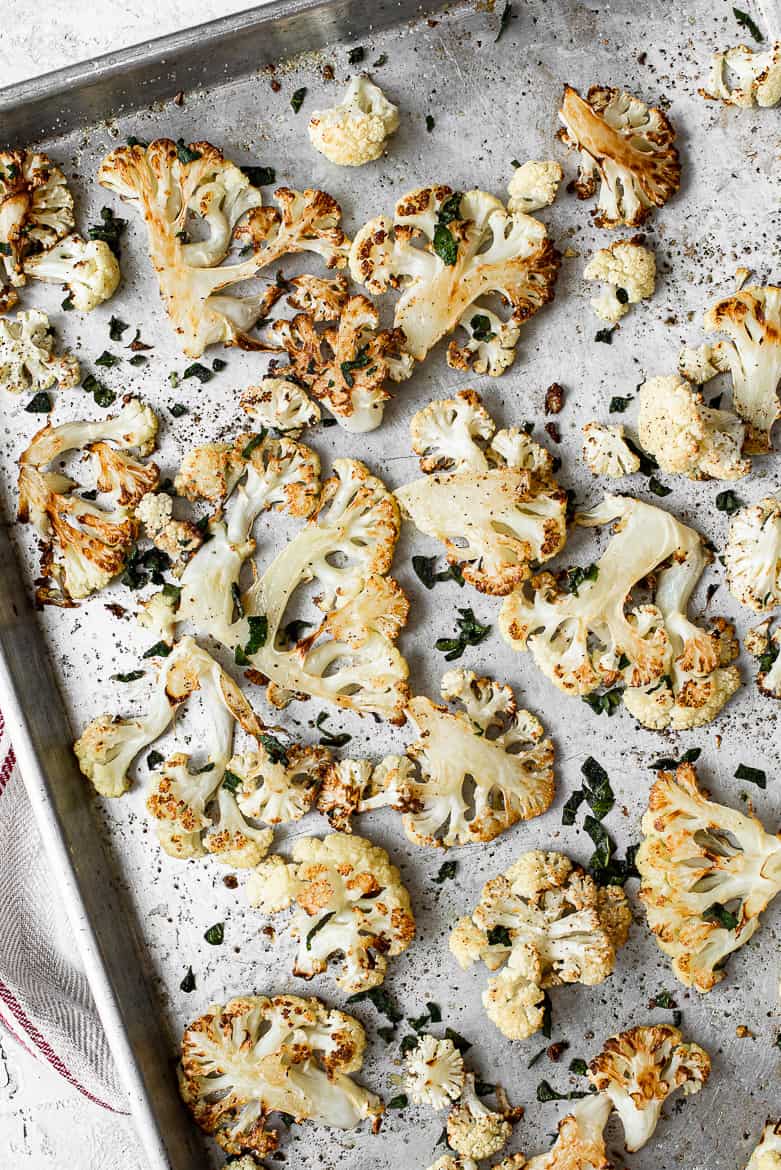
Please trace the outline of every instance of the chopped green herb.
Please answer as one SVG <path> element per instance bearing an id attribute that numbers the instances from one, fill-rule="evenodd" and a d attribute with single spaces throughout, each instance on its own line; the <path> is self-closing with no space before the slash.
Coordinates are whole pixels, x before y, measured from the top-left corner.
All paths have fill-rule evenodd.
<path id="1" fill-rule="evenodd" d="M 149 144 L 145 141 L 140 139 L 135 136 L 131 135 L 126 138 L 126 142 L 127 146 L 132 147 L 139 146 L 145 149 Z"/>
<path id="2" fill-rule="evenodd" d="M 453 192 L 444 199 L 437 213 L 437 222 L 446 226 L 460 218 L 461 210 L 461 203 L 463 196 L 460 191 Z"/>
<path id="3" fill-rule="evenodd" d="M 194 362 L 183 371 L 182 379 L 197 378 L 201 384 L 209 382 L 213 376 L 213 372 L 200 362 Z"/>
<path id="4" fill-rule="evenodd" d="M 143 354 L 136 354 L 131 358 L 129 360 L 129 364 L 134 367 L 138 367 L 144 365 L 149 359 Z"/>
<path id="5" fill-rule="evenodd" d="M 546 1054 L 547 1050 L 547 1045 L 537 1052 L 529 1061 L 527 1065 L 527 1069 L 530 1069 L 536 1065 L 542 1058 Z"/>
<path id="6" fill-rule="evenodd" d="M 379 1012 L 384 1015 L 392 1023 L 399 1023 L 403 1018 L 403 1014 L 399 1012 L 393 1003 L 388 992 L 382 987 L 374 987 L 367 990 L 356 993 L 348 997 L 347 1002 L 352 1003 L 361 1002 L 368 999 Z"/>
<path id="7" fill-rule="evenodd" d="M 164 756 L 158 751 L 154 750 L 148 754 L 146 760 L 147 768 L 150 770 L 155 770 L 161 764 L 164 762 Z"/>
<path id="8" fill-rule="evenodd" d="M 354 385 L 354 380 L 352 377 L 352 371 L 357 370 L 364 369 L 373 361 L 368 353 L 368 344 L 360 347 L 353 358 L 340 363 L 340 367 L 345 384 L 351 389 Z"/>
<path id="9" fill-rule="evenodd" d="M 103 207 L 100 212 L 102 223 L 88 227 L 87 234 L 90 240 L 100 240 L 105 242 L 117 258 L 121 257 L 120 238 L 126 227 L 127 221 L 114 216 L 112 209 L 108 207 Z"/>
<path id="10" fill-rule="evenodd" d="M 490 329 L 490 320 L 486 315 L 478 314 L 471 319 L 470 323 L 473 339 L 479 342 L 488 342 L 492 340 L 496 337 L 496 332 Z"/>
<path id="11" fill-rule="evenodd" d="M 402 1110 L 406 1108 L 408 1104 L 408 1098 L 406 1094 L 400 1094 L 390 1099 L 387 1104 L 387 1108 L 392 1109 L 397 1109 Z"/>
<path id="12" fill-rule="evenodd" d="M 445 661 L 451 661 L 462 656 L 467 646 L 474 646 L 478 644 L 487 636 L 491 629 L 491 625 L 482 625 L 478 623 L 471 608 L 458 609 L 459 616 L 456 621 L 457 633 L 454 638 L 439 638 L 435 643 L 435 648 L 439 651 L 445 653 Z"/>
<path id="13" fill-rule="evenodd" d="M 266 615 L 254 615 L 247 618 L 249 629 L 249 638 L 243 649 L 244 654 L 249 658 L 266 644 L 268 633 L 268 620 Z"/>
<path id="14" fill-rule="evenodd" d="M 433 879 L 434 883 L 441 885 L 447 880 L 451 880 L 455 877 L 457 870 L 457 861 L 449 861 L 443 863 L 440 867 L 437 874 Z"/>
<path id="15" fill-rule="evenodd" d="M 459 1034 L 449 1027 L 445 1029 L 445 1038 L 451 1040 L 455 1048 L 463 1055 L 472 1048 L 472 1044 Z"/>
<path id="16" fill-rule="evenodd" d="M 201 152 L 193 149 L 185 144 L 184 140 L 181 137 L 176 140 L 176 152 L 178 160 L 185 165 L 198 160 L 202 157 Z"/>
<path id="17" fill-rule="evenodd" d="M 749 14 L 737 8 L 733 7 L 733 14 L 738 24 L 746 29 L 756 42 L 762 42 L 764 37 L 755 22 Z"/>
<path id="18" fill-rule="evenodd" d="M 320 741 L 321 745 L 333 748 L 340 748 L 346 745 L 352 738 L 351 734 L 344 732 L 338 733 L 334 733 L 324 726 L 325 722 L 331 717 L 327 712 L 323 711 L 318 716 L 316 720 L 316 726 L 322 733 Z"/>
<path id="19" fill-rule="evenodd" d="M 671 493 L 672 489 L 661 483 L 655 476 L 651 476 L 648 481 L 647 485 L 650 491 L 658 497 L 664 498 Z"/>
<path id="20" fill-rule="evenodd" d="M 181 403 L 174 403 L 169 408 L 171 415 L 175 418 L 182 417 L 188 413 L 188 407 Z"/>
<path id="21" fill-rule="evenodd" d="M 727 490 L 717 494 L 715 502 L 718 510 L 732 516 L 742 506 L 740 501 L 733 490 Z"/>
<path id="22" fill-rule="evenodd" d="M 489 945 L 493 946 L 512 947 L 512 940 L 508 926 L 497 925 L 490 928 L 487 933 L 487 940 Z"/>
<path id="23" fill-rule="evenodd" d="M 571 1091 L 567 1093 L 560 1093 L 553 1089 L 547 1080 L 542 1080 L 538 1086 L 536 1092 L 536 1098 L 538 1102 L 543 1103 L 551 1101 L 570 1100 L 575 1100 L 584 1098 L 589 1095 L 587 1091 Z"/>
<path id="24" fill-rule="evenodd" d="M 585 799 L 585 793 L 582 789 L 578 789 L 571 794 L 564 806 L 562 812 L 562 825 L 570 825 L 574 824 L 578 810 Z"/>
<path id="25" fill-rule="evenodd" d="M 112 680 L 127 683 L 136 681 L 145 675 L 145 671 L 138 669 L 133 671 L 125 673 L 118 673 L 111 676 Z"/>
<path id="26" fill-rule="evenodd" d="M 168 376 L 168 381 L 172 388 L 177 388 L 180 384 L 180 379 L 178 373 L 172 371 Z"/>
<path id="27" fill-rule="evenodd" d="M 220 372 L 227 367 L 227 363 L 224 359 L 215 358 L 212 362 L 212 370 L 215 372 Z"/>
<path id="28" fill-rule="evenodd" d="M 248 178 L 251 185 L 256 187 L 260 187 L 272 185 L 276 182 L 276 172 L 273 167 L 265 166 L 241 166 L 241 171 Z"/>
<path id="29" fill-rule="evenodd" d="M 277 738 L 266 733 L 261 735 L 259 740 L 269 758 L 272 763 L 280 763 L 287 767 L 288 764 L 288 758 L 286 749 Z"/>
<path id="30" fill-rule="evenodd" d="M 598 330 L 594 338 L 596 343 L 612 344 L 613 336 L 616 326 L 609 327 Z"/>
<path id="31" fill-rule="evenodd" d="M 432 132 L 435 126 L 435 119 L 431 114 L 427 114 L 425 118 L 425 123 L 427 132 Z"/>
<path id="32" fill-rule="evenodd" d="M 586 779 L 584 786 L 584 795 L 597 820 L 601 820 L 608 814 L 615 804 L 615 800 L 607 772 L 602 767 L 593 757 L 588 757 L 582 766 L 581 771 Z"/>
<path id="33" fill-rule="evenodd" d="M 242 786 L 242 779 L 232 771 L 226 769 L 223 775 L 222 786 L 228 790 L 234 793 Z"/>
<path id="34" fill-rule="evenodd" d="M 133 590 L 142 588 L 151 580 L 152 584 L 160 585 L 164 584 L 162 573 L 169 568 L 171 563 L 169 556 L 161 550 L 152 548 L 142 552 L 135 547 L 127 559 L 121 582 Z"/>
<path id="35" fill-rule="evenodd" d="M 294 92 L 290 100 L 290 104 L 294 112 L 298 113 L 302 106 L 307 93 L 307 87 L 301 87 Z"/>
<path id="36" fill-rule="evenodd" d="M 45 391 L 38 391 L 24 408 L 27 413 L 48 413 L 52 408 L 52 401 L 50 395 Z"/>
<path id="37" fill-rule="evenodd" d="M 420 1041 L 418 1035 L 407 1034 L 402 1039 L 400 1046 L 401 1055 L 405 1055 L 419 1046 Z"/>
<path id="38" fill-rule="evenodd" d="M 767 782 L 766 771 L 748 766 L 740 763 L 734 774 L 735 778 L 747 781 L 764 790 L 767 786 Z"/>
<path id="39" fill-rule="evenodd" d="M 571 568 L 566 571 L 566 576 L 565 587 L 567 592 L 579 597 L 579 588 L 585 582 L 593 582 L 598 579 L 599 571 L 599 567 L 595 562 L 586 567 L 577 566 Z"/>
<path id="40" fill-rule="evenodd" d="M 388 1044 L 392 1043 L 395 1038 L 395 1029 L 391 1026 L 381 1026 L 376 1029 L 379 1036 Z"/>
<path id="41" fill-rule="evenodd" d="M 92 394 L 96 405 L 106 408 L 112 404 L 115 400 L 116 396 L 115 392 L 107 387 L 90 373 L 82 381 L 81 385 L 84 390 Z"/>
<path id="42" fill-rule="evenodd" d="M 352 65 L 358 64 L 364 60 L 365 54 L 365 48 L 362 46 L 357 46 L 349 50 L 348 55 L 348 63 Z"/>
<path id="43" fill-rule="evenodd" d="M 501 14 L 499 27 L 495 39 L 494 44 L 500 40 L 509 24 L 513 10 L 513 6 L 510 0 L 506 0 Z"/>
<path id="44" fill-rule="evenodd" d="M 418 1017 L 408 1019 L 409 1024 L 413 1027 L 416 1032 L 420 1033 L 429 1025 L 429 1016 L 427 1012 Z"/>
<path id="45" fill-rule="evenodd" d="M 427 1000 L 426 1005 L 431 1023 L 440 1023 L 442 1019 L 441 1011 L 439 1007 L 436 1003 Z"/>
<path id="46" fill-rule="evenodd" d="M 615 293 L 616 299 L 620 304 L 625 305 L 629 302 L 629 295 L 626 289 L 617 286 Z"/>
<path id="47" fill-rule="evenodd" d="M 162 593 L 165 598 L 173 601 L 178 604 L 181 594 L 181 587 L 175 585 L 170 583 L 165 583 L 162 590 Z"/>
<path id="48" fill-rule="evenodd" d="M 89 501 L 93 501 L 97 500 L 98 492 L 96 488 L 81 492 L 81 498 Z"/>
<path id="49" fill-rule="evenodd" d="M 551 1039 L 552 1029 L 552 1003 L 548 990 L 543 991 L 543 1017 L 541 1029 L 543 1034 L 547 1039 Z"/>
<path id="50" fill-rule="evenodd" d="M 118 318 L 112 315 L 109 322 L 109 336 L 112 341 L 121 341 L 123 333 L 130 327 Z"/>
<path id="51" fill-rule="evenodd" d="M 171 652 L 171 646 L 161 639 L 141 655 L 145 659 L 158 656 L 163 657 L 169 656 Z"/>
<path id="52" fill-rule="evenodd" d="M 704 912 L 703 917 L 707 920 L 718 923 L 725 930 L 734 930 L 740 925 L 740 918 L 726 908 L 723 904 L 717 902 L 713 904 Z"/>
<path id="53" fill-rule="evenodd" d="M 615 844 L 602 823 L 590 814 L 584 818 L 583 826 L 596 846 L 589 863 L 589 872 L 599 886 L 616 885 L 623 885 L 629 878 L 638 876 L 635 861 L 638 846 L 634 845 L 627 848 L 625 860 L 614 857 Z"/>
<path id="54" fill-rule="evenodd" d="M 330 911 L 323 915 L 318 921 L 310 930 L 306 936 L 305 944 L 307 952 L 311 950 L 311 943 L 316 934 L 334 917 L 336 911 Z"/>
<path id="55" fill-rule="evenodd" d="M 436 583 L 454 580 L 463 588 L 464 582 L 463 574 L 457 565 L 450 565 L 445 569 L 438 572 L 434 572 L 434 566 L 438 560 L 437 556 L 428 557 L 417 555 L 412 557 L 412 566 L 417 576 L 427 589 L 431 590 Z"/>
<path id="56" fill-rule="evenodd" d="M 372 64 L 372 68 L 378 68 L 382 67 L 386 64 L 388 60 L 388 56 L 386 53 L 382 53 Z"/>
<path id="57" fill-rule="evenodd" d="M 586 1061 L 580 1058 L 575 1058 L 570 1062 L 569 1071 L 575 1075 L 584 1076 L 588 1074 L 588 1066 Z"/>
<path id="58" fill-rule="evenodd" d="M 456 265 L 458 254 L 458 243 L 444 224 L 438 223 L 435 228 L 433 239 L 433 250 L 447 268 Z"/>
<path id="59" fill-rule="evenodd" d="M 224 923 L 220 922 L 213 925 L 205 932 L 204 937 L 207 942 L 211 945 L 219 945 L 223 943 L 224 939 Z"/>
<path id="60" fill-rule="evenodd" d="M 610 401 L 609 410 L 612 413 L 624 413 L 628 407 L 629 403 L 633 400 L 633 396 L 613 396 Z"/>
<path id="61" fill-rule="evenodd" d="M 61 303 L 62 310 L 67 311 L 71 311 L 75 308 L 72 294 L 69 293 L 63 300 Z"/>
<path id="62" fill-rule="evenodd" d="M 650 765 L 651 770 L 658 771 L 674 771 L 679 765 L 687 763 L 694 763 L 700 757 L 702 748 L 690 748 L 677 760 L 671 757 L 667 757 L 659 758 Z"/>
<path id="63" fill-rule="evenodd" d="M 10 243 L 4 241 L 0 243 L 0 255 L 11 255 L 12 249 Z"/>
<path id="64" fill-rule="evenodd" d="M 180 990 L 186 993 L 190 993 L 196 989 L 196 982 L 192 967 L 189 966 L 186 974 L 180 983 Z"/>
<path id="65" fill-rule="evenodd" d="M 260 433 L 253 435 L 241 452 L 242 458 L 248 460 L 251 458 L 252 454 L 263 442 L 266 436 L 265 428 L 262 428 Z"/>
<path id="66" fill-rule="evenodd" d="M 671 992 L 664 990 L 655 994 L 653 998 L 655 1005 L 659 1008 L 667 1010 L 671 1010 L 676 1009 L 677 1005 Z"/>
<path id="67" fill-rule="evenodd" d="M 584 702 L 586 702 L 596 714 L 605 714 L 609 716 L 613 715 L 620 705 L 622 700 L 623 688 L 616 687 L 600 694 L 594 693 L 582 696 Z"/>
<path id="68" fill-rule="evenodd" d="M 104 350 L 101 354 L 95 361 L 95 365 L 110 368 L 118 364 L 121 360 L 120 358 Z"/>
<path id="69" fill-rule="evenodd" d="M 215 766 L 214 762 L 208 762 L 199 768 L 195 770 L 194 775 L 198 775 L 210 773 L 214 770 Z"/>

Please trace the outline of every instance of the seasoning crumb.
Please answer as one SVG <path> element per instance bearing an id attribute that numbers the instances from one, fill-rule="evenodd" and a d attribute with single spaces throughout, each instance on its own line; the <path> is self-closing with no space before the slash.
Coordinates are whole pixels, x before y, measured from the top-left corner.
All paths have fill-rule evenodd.
<path id="1" fill-rule="evenodd" d="M 739 1038 L 754 1038 L 754 1033 L 745 1025 L 740 1024 L 736 1028 L 736 1036 Z"/>
<path id="2" fill-rule="evenodd" d="M 333 80 L 335 75 L 334 68 L 332 64 L 324 64 L 322 71 L 322 75 L 324 80 L 329 81 Z"/>
<path id="3" fill-rule="evenodd" d="M 561 441 L 561 435 L 559 427 L 553 420 L 545 424 L 544 429 L 554 443 L 559 444 Z"/>
<path id="4" fill-rule="evenodd" d="M 236 876 L 232 874 L 228 874 L 223 877 L 223 883 L 227 888 L 232 889 L 236 889 L 238 886 L 238 880 Z"/>
<path id="5" fill-rule="evenodd" d="M 278 93 L 281 89 L 281 83 L 275 78 L 273 78 L 270 83 L 271 88 L 274 93 Z"/>
<path id="6" fill-rule="evenodd" d="M 183 106 L 184 102 L 184 91 L 180 90 L 176 94 L 173 99 L 174 104 L 179 107 Z"/>
<path id="7" fill-rule="evenodd" d="M 563 408 L 564 402 L 564 389 L 559 383 L 555 382 L 550 385 L 546 391 L 544 404 L 545 414 L 559 414 Z"/>

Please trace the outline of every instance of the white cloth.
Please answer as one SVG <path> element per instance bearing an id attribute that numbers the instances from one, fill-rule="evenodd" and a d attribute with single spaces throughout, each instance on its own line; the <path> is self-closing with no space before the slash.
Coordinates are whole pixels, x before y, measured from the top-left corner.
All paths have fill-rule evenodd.
<path id="1" fill-rule="evenodd" d="M 0 715 L 0 931 L 0 1024 L 33 1056 L 50 1064 L 61 1076 L 93 1102 L 113 1111 L 127 1112 L 126 1101 L 88 985 L 78 957 L 36 827 L 33 813 Z"/>

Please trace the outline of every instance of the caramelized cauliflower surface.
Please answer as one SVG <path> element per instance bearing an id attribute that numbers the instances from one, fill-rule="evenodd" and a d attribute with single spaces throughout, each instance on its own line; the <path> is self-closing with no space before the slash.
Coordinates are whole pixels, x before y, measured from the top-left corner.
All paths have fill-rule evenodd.
<path id="1" fill-rule="evenodd" d="M 313 146 L 331 162 L 339 166 L 361 166 L 380 157 L 384 151 L 389 137 L 399 128 L 399 110 L 385 96 L 380 88 L 363 75 L 357 75 L 351 81 L 341 101 L 332 108 L 314 111 L 308 125 L 309 138 Z"/>
<path id="2" fill-rule="evenodd" d="M 4 310 L 16 303 L 17 295 L 13 289 L 26 283 L 24 263 L 29 256 L 50 248 L 74 229 L 73 201 L 63 171 L 44 154 L 33 149 L 0 151 L 0 241 L 4 246 L 0 259 L 0 304 Z"/>
<path id="3" fill-rule="evenodd" d="M 764 1127 L 760 1141 L 754 1150 L 745 1170 L 781 1170 L 781 1121 L 775 1122 L 769 1120 Z"/>
<path id="4" fill-rule="evenodd" d="M 263 378 L 258 385 L 248 387 L 241 396 L 241 405 L 246 414 L 260 426 L 276 430 L 290 438 L 298 438 L 305 427 L 314 425 L 321 420 L 319 405 L 311 400 L 306 390 L 296 382 L 290 380 L 283 376 Z"/>
<path id="5" fill-rule="evenodd" d="M 448 1145 L 463 1158 L 481 1160 L 501 1152 L 505 1147 L 512 1133 L 512 1122 L 505 1114 L 491 1110 L 481 1101 L 476 1091 L 474 1075 L 470 1073 L 466 1076 L 462 1093 L 457 1103 L 449 1112 L 446 1124 Z"/>
<path id="6" fill-rule="evenodd" d="M 664 112 L 625 92 L 604 86 L 591 86 L 585 100 L 567 84 L 559 114 L 564 127 L 559 133 L 563 143 L 579 151 L 579 173 L 574 188 L 580 199 L 590 199 L 599 189 L 594 221 L 598 227 L 639 226 L 655 208 L 663 206 L 680 187 L 681 170 L 675 140 L 675 132 Z"/>
<path id="7" fill-rule="evenodd" d="M 548 1152 L 534 1157 L 522 1165 L 522 1170 L 611 1170 L 612 1163 L 608 1160 L 603 1133 L 612 1109 L 610 1100 L 602 1094 L 593 1094 L 576 1103 L 570 1113 L 559 1122 L 557 1140 Z"/>

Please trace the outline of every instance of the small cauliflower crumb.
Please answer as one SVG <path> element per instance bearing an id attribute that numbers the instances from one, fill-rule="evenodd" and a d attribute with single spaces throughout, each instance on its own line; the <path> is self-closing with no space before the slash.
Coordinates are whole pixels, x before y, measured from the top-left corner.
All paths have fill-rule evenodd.
<path id="1" fill-rule="evenodd" d="M 624 427 L 620 425 L 610 426 L 592 420 L 583 427 L 583 457 L 584 461 L 593 474 L 614 477 L 620 477 L 637 472 L 640 466 L 640 460 L 637 454 L 629 447 L 624 436 Z"/>
<path id="2" fill-rule="evenodd" d="M 313 111 L 308 127 L 309 138 L 313 146 L 331 162 L 340 166 L 360 166 L 379 158 L 385 148 L 387 138 L 397 130 L 399 123 L 399 112 L 397 107 L 387 100 L 379 87 L 363 75 L 353 78 L 341 103 L 329 109 Z"/>
<path id="3" fill-rule="evenodd" d="M 511 213 L 519 212 L 530 213 L 550 205 L 554 202 L 563 174 L 561 166 L 555 161 L 528 161 L 515 169 L 507 188 L 509 197 L 507 207 Z"/>
<path id="4" fill-rule="evenodd" d="M 775 41 L 764 51 L 754 50 L 742 44 L 724 51 L 717 52 L 711 59 L 711 69 L 708 87 L 699 89 L 700 96 L 714 100 L 721 100 L 724 104 L 748 108 L 755 106 L 767 108 L 776 106 L 781 100 L 781 41 Z"/>
<path id="5" fill-rule="evenodd" d="M 629 240 L 620 240 L 594 254 L 584 270 L 584 279 L 604 281 L 613 287 L 590 302 L 597 315 L 602 319 L 612 323 L 619 321 L 628 311 L 628 307 L 652 296 L 655 290 L 656 265 L 654 253 L 639 243 L 636 236 Z"/>

